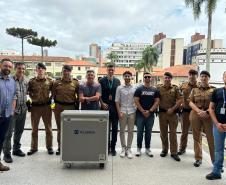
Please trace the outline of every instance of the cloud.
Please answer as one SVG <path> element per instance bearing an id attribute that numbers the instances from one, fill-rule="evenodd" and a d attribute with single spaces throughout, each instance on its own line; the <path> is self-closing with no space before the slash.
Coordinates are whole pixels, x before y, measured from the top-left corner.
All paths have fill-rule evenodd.
<path id="1" fill-rule="evenodd" d="M 58 41 L 58 45 L 54 48 L 49 49 L 49 55 L 65 55 L 73 57 L 78 54 L 88 54 L 89 44 L 94 42 L 100 44 L 102 48 L 106 48 L 110 46 L 112 42 L 118 41 L 127 42 L 148 42 L 152 43 L 153 34 L 160 32 L 164 32 L 168 37 L 184 37 L 187 44 L 192 34 L 196 31 L 207 33 L 207 20 L 205 15 L 202 15 L 198 21 L 194 21 L 191 9 L 185 7 L 183 0 L 169 0 L 171 1 L 161 0 L 157 1 L 151 0 L 116 0 L 112 1 L 104 0 L 63 0 L 19 0 L 21 1 L 13 0 L 9 1 L 3 0 L 0 3 L 1 14 L 0 15 L 0 34 L 1 38 L 0 45 L 0 49 L 13 49 L 19 51 L 21 50 L 20 41 L 5 33 L 5 29 L 9 27 L 19 27 L 30 28 L 38 32 L 40 36 L 44 36 Z M 226 28 L 224 8 L 226 5 L 220 0 L 213 18 L 213 38 L 226 38 L 225 28 Z M 40 48 L 25 43 L 25 54 L 32 54 L 33 52 L 40 53 Z"/>

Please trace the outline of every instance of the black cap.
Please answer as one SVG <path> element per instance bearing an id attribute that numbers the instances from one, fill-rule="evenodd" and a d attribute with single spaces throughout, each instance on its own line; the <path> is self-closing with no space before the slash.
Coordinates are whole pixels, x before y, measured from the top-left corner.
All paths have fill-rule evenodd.
<path id="1" fill-rule="evenodd" d="M 210 79 L 210 73 L 208 71 L 204 70 L 202 72 L 201 70 L 200 76 L 203 75 L 207 75 Z"/>
<path id="2" fill-rule="evenodd" d="M 170 72 L 166 72 L 165 71 L 164 76 L 169 76 L 167 77 L 173 78 L 173 76 Z"/>
<path id="3" fill-rule="evenodd" d="M 46 66 L 42 63 L 38 63 L 36 67 L 38 67 L 46 70 Z"/>
<path id="4" fill-rule="evenodd" d="M 191 75 L 198 75 L 198 71 L 193 69 L 190 69 L 188 73 Z"/>
<path id="5" fill-rule="evenodd" d="M 72 66 L 68 65 L 64 65 L 63 67 L 63 71 L 64 70 L 72 71 Z"/>

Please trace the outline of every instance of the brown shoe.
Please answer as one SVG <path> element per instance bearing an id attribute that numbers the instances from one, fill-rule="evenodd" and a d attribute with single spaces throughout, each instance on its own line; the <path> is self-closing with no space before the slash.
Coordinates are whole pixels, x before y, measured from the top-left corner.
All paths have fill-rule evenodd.
<path id="1" fill-rule="evenodd" d="M 0 171 L 6 171 L 10 170 L 10 168 L 6 166 L 4 166 L 0 161 Z"/>

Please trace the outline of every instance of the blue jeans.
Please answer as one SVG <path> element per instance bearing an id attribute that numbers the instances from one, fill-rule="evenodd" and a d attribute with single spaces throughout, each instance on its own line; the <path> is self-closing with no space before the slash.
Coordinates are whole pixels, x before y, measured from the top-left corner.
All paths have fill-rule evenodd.
<path id="1" fill-rule="evenodd" d="M 224 147 L 226 135 L 226 132 L 219 132 L 219 131 L 216 126 L 217 125 L 213 124 L 214 126 L 213 125 L 213 130 L 215 149 L 215 156 L 213 171 L 214 174 L 221 175 L 221 171 L 223 167 L 224 157 Z"/>
<path id="2" fill-rule="evenodd" d="M 151 136 L 152 129 L 154 124 L 154 114 L 151 114 L 149 117 L 145 118 L 141 113 L 137 112 L 136 115 L 137 134 L 137 148 L 142 148 L 143 134 L 145 128 L 145 148 L 150 148 Z"/>

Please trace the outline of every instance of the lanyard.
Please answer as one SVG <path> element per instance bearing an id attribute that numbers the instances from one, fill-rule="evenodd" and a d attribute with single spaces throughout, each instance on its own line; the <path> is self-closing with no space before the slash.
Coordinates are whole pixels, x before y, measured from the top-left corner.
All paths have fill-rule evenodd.
<path id="1" fill-rule="evenodd" d="M 114 77 L 111 82 L 111 84 L 109 79 L 108 81 L 108 85 L 110 90 L 111 90 L 113 85 L 114 79 Z"/>
<path id="2" fill-rule="evenodd" d="M 224 108 L 226 104 L 225 91 L 223 87 L 223 93 L 224 105 L 223 104 Z"/>

